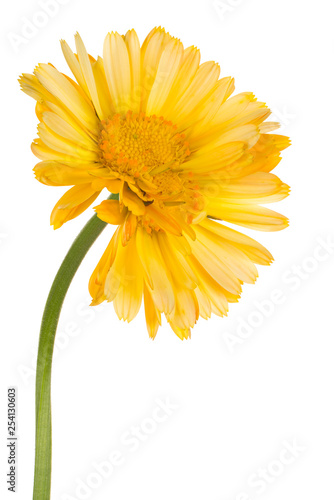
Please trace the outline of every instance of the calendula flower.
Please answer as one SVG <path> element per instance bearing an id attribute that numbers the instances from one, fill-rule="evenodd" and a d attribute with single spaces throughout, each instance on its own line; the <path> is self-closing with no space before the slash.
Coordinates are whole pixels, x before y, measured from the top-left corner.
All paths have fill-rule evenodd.
<path id="1" fill-rule="evenodd" d="M 288 223 L 285 217 L 260 205 L 281 200 L 288 195 L 289 187 L 271 172 L 280 161 L 280 151 L 289 145 L 289 138 L 271 133 L 279 124 L 266 121 L 271 111 L 248 92 L 233 96 L 234 80 L 230 77 L 219 79 L 220 67 L 213 62 L 200 63 L 200 51 L 193 46 L 185 49 L 180 41 L 157 27 L 148 34 L 141 48 L 135 31 L 130 29 L 125 36 L 109 32 L 104 43 L 103 58 L 95 59 L 87 53 L 80 36 L 76 35 L 76 55 L 64 41 L 61 47 L 75 80 L 61 73 L 52 64 L 39 64 L 33 75 L 23 74 L 20 80 L 22 89 L 36 100 L 39 138 L 32 143 L 32 150 L 41 161 L 34 168 L 38 181 L 51 186 L 70 186 L 51 212 L 51 224 L 57 229 L 87 209 L 105 188 L 112 194 L 95 208 L 96 212 L 74 241 L 56 275 L 46 302 L 40 333 L 36 372 L 36 430 L 34 500 L 50 500 L 51 482 L 51 386 L 52 355 L 57 326 L 63 302 L 71 281 L 89 248 L 108 223 L 116 226 L 114 234 L 90 279 L 89 289 L 95 305 L 112 300 L 119 318 L 130 321 L 136 316 L 144 299 L 147 326 L 150 337 L 155 338 L 163 314 L 179 338 L 188 338 L 199 316 L 208 319 L 212 313 L 222 316 L 227 314 L 229 303 L 238 301 L 243 283 L 254 283 L 258 275 L 256 264 L 269 265 L 274 257 L 258 242 L 218 221 L 264 231 L 276 231 L 285 228 Z"/>
<path id="2" fill-rule="evenodd" d="M 118 195 L 119 200 L 105 200 L 95 209 L 99 218 L 118 227 L 90 280 L 89 287 L 94 306 L 105 300 L 113 302 L 118 317 L 130 321 L 136 316 L 144 299 L 147 326 L 150 337 L 155 338 L 163 314 L 180 339 L 188 338 L 199 316 L 208 319 L 212 313 L 222 316 L 227 314 L 229 302 L 238 302 L 243 283 L 254 283 L 258 275 L 255 264 L 269 265 L 273 256 L 255 240 L 222 224 L 216 220 L 263 231 L 278 231 L 288 226 L 287 218 L 261 205 L 281 200 L 288 195 L 290 188 L 271 172 L 280 161 L 280 152 L 290 144 L 287 137 L 270 133 L 278 127 L 278 123 L 266 121 L 271 111 L 250 92 L 233 95 L 234 81 L 231 77 L 219 78 L 221 68 L 214 62 L 200 63 L 200 51 L 193 46 L 185 49 L 180 41 L 159 28 L 154 28 L 140 47 L 136 32 L 130 29 L 125 36 L 110 32 L 104 41 L 103 58 L 95 59 L 87 53 L 80 36 L 76 35 L 76 54 L 62 41 L 63 54 L 77 82 L 61 73 L 50 64 L 40 64 L 32 75 L 24 74 L 21 79 L 22 89 L 37 100 L 36 111 L 39 121 L 39 137 L 32 145 L 33 153 L 42 160 L 34 169 L 38 181 L 51 186 L 72 186 L 59 200 L 51 213 L 51 222 L 56 229 L 88 208 L 104 188 Z"/>

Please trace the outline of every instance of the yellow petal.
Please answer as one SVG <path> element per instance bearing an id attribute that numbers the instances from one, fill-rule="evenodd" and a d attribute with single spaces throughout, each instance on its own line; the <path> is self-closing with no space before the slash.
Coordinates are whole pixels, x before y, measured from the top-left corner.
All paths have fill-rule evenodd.
<path id="1" fill-rule="evenodd" d="M 220 285 L 195 257 L 193 254 L 187 260 L 193 271 L 196 274 L 199 285 L 200 291 L 208 297 L 210 301 L 212 312 L 220 316 L 224 316 L 227 315 L 228 309 L 228 301 L 226 297 L 226 291 L 223 286 Z M 240 295 L 237 292 L 235 295 L 236 296 Z"/>
<path id="2" fill-rule="evenodd" d="M 199 110 L 199 104 L 214 87 L 219 77 L 220 69 L 218 64 L 211 62 L 207 62 L 200 65 L 192 81 L 189 86 L 173 109 L 170 111 L 169 118 L 180 127 L 186 127 L 190 125 Z"/>
<path id="3" fill-rule="evenodd" d="M 147 328 L 150 338 L 154 339 L 157 333 L 158 329 L 161 324 L 161 313 L 156 307 L 153 300 L 149 287 L 144 283 L 144 295 L 145 315 Z"/>
<path id="4" fill-rule="evenodd" d="M 94 192 L 91 187 L 84 184 L 75 186 L 65 193 L 65 194 L 57 203 L 52 211 L 50 221 L 56 230 L 66 222 L 78 216 L 90 206 L 99 195 L 100 191 Z"/>
<path id="5" fill-rule="evenodd" d="M 172 86 L 171 90 L 165 103 L 161 111 L 162 116 L 167 116 L 174 107 L 191 83 L 198 69 L 200 60 L 200 51 L 196 47 L 192 46 L 184 50 L 182 58 L 180 67 Z"/>
<path id="6" fill-rule="evenodd" d="M 202 132 L 209 126 L 210 127 L 213 122 L 215 117 L 221 108 L 228 98 L 234 91 L 234 79 L 230 77 L 226 77 L 219 80 L 218 81 L 212 90 L 207 96 L 205 100 L 201 105 L 201 107 L 197 119 L 199 123 L 195 125 L 193 130 L 190 134 L 192 138 L 196 137 Z"/>
<path id="7" fill-rule="evenodd" d="M 121 233 L 121 237 L 122 245 L 126 246 L 132 237 L 135 233 L 137 226 L 137 216 L 130 212 L 128 212 L 126 216 L 125 221 L 123 225 Z"/>
<path id="8" fill-rule="evenodd" d="M 32 151 L 36 157 L 42 160 L 50 161 L 54 160 L 74 168 L 81 168 L 87 165 L 90 167 L 94 164 L 97 168 L 98 164 L 90 161 L 77 155 L 77 151 L 73 146 L 68 148 L 68 152 L 60 152 L 48 146 L 40 139 L 36 139 L 31 146 Z M 53 145 L 53 140 L 52 135 L 47 141 Z M 65 151 L 64 144 L 61 145 Z"/>
<path id="9" fill-rule="evenodd" d="M 124 248 L 120 240 L 115 259 L 106 279 L 105 293 L 108 300 L 112 300 L 115 290 L 117 289 L 113 302 L 115 311 L 118 317 L 129 322 L 133 320 L 139 311 L 142 301 L 144 281 L 142 268 L 138 256 L 136 248 L 135 240 L 133 237 Z"/>
<path id="10" fill-rule="evenodd" d="M 198 240 L 194 241 L 189 240 L 190 245 L 192 250 L 192 254 L 197 260 L 215 280 L 218 283 L 224 288 L 233 294 L 239 294 L 241 290 L 241 282 L 224 262 L 214 253 L 214 249 L 206 247 L 202 242 Z"/>
<path id="11" fill-rule="evenodd" d="M 244 142 L 240 141 L 223 144 L 217 148 L 208 150 L 203 148 L 192 154 L 189 160 L 182 165 L 184 171 L 190 171 L 197 175 L 202 172 L 207 173 L 223 168 L 238 160 L 243 154 L 245 152 L 246 146 Z"/>
<path id="12" fill-rule="evenodd" d="M 146 112 L 149 116 L 154 114 L 159 115 L 164 104 L 167 98 L 178 72 L 183 52 L 183 44 L 178 40 L 173 40 L 169 41 L 162 54 L 159 63 L 152 88 L 150 92 L 146 108 Z"/>
<path id="13" fill-rule="evenodd" d="M 97 176 L 99 170 L 95 164 L 86 164 L 84 169 L 74 168 L 56 161 L 42 161 L 35 166 L 33 170 L 34 170 L 37 180 L 44 184 L 52 186 L 69 186 L 87 183 L 94 179 L 94 171 Z"/>
<path id="14" fill-rule="evenodd" d="M 123 39 L 118 33 L 111 32 L 105 38 L 103 53 L 103 59 L 105 72 L 110 94 L 116 111 L 118 113 L 124 114 L 130 109 L 131 95 L 131 72 L 128 49 Z"/>
<path id="15" fill-rule="evenodd" d="M 254 263 L 265 265 L 269 265 L 273 261 L 273 257 L 269 251 L 257 241 L 244 234 L 243 234 L 210 219 L 207 218 L 201 222 L 201 226 L 218 235 L 231 245 L 235 246 L 248 256 Z"/>
<path id="16" fill-rule="evenodd" d="M 290 190 L 288 186 L 281 181 L 278 177 L 272 174 L 264 172 L 257 172 L 247 176 L 235 179 L 226 179 L 222 180 L 212 179 L 201 179 L 197 180 L 202 193 L 206 193 L 208 197 L 212 196 L 209 191 L 214 192 L 213 197 L 216 198 L 220 197 L 223 200 L 229 203 L 244 204 L 253 204 L 277 202 L 288 196 Z"/>
<path id="17" fill-rule="evenodd" d="M 118 200 L 104 200 L 101 204 L 95 207 L 94 208 L 96 212 L 98 217 L 102 220 L 110 224 L 117 225 L 123 224 L 127 213 L 127 209 L 120 209 L 120 205 Z"/>
<path id="18" fill-rule="evenodd" d="M 182 228 L 174 218 L 170 215 L 165 213 L 153 204 L 151 204 L 146 208 L 146 212 L 147 216 L 152 218 L 157 225 L 162 229 L 167 232 L 178 236 L 182 236 Z"/>
<path id="19" fill-rule="evenodd" d="M 38 124 L 38 131 L 40 138 L 44 143 L 47 146 L 55 151 L 63 154 L 67 154 L 82 160 L 91 162 L 98 161 L 99 157 L 97 151 L 91 150 L 86 149 L 63 137 L 54 132 L 48 127 L 43 123 Z"/>
<path id="20" fill-rule="evenodd" d="M 183 340 L 191 338 L 191 332 L 190 328 L 182 329 L 177 326 L 174 322 L 170 321 L 169 322 L 169 323 L 172 329 L 177 336 L 182 340 Z"/>
<path id="21" fill-rule="evenodd" d="M 91 183 L 86 184 L 82 184 L 74 187 L 67 191 L 60 199 L 57 204 L 58 209 L 72 208 L 78 205 L 92 196 L 94 193 Z"/>
<path id="22" fill-rule="evenodd" d="M 210 147 L 217 147 L 224 144 L 237 141 L 241 141 L 245 143 L 249 149 L 254 146 L 259 139 L 260 135 L 259 130 L 257 126 L 252 124 L 249 124 L 238 127 L 226 132 L 221 134 L 217 139 L 210 144 Z"/>
<path id="23" fill-rule="evenodd" d="M 128 209 L 136 215 L 144 215 L 145 211 L 145 206 L 142 200 L 131 190 L 125 185 L 123 190 L 121 194 L 121 200 Z"/>
<path id="24" fill-rule="evenodd" d="M 213 199 L 213 198 L 209 200 L 207 210 L 208 216 L 253 229 L 264 231 L 278 231 L 288 227 L 288 220 L 285 216 L 261 206 L 253 205 L 241 205 L 224 203 L 219 198 Z"/>
<path id="25" fill-rule="evenodd" d="M 66 41 L 62 40 L 60 41 L 61 45 L 62 51 L 66 61 L 76 80 L 80 86 L 85 92 L 89 97 L 89 92 L 80 64 L 78 59 L 69 46 Z"/>
<path id="26" fill-rule="evenodd" d="M 97 114 L 100 119 L 103 119 L 104 114 L 103 114 L 100 103 L 95 80 L 92 68 L 92 65 L 85 47 L 83 42 L 78 32 L 75 36 L 75 39 L 78 56 L 79 62 L 82 72 L 82 74 L 89 92 L 89 95 L 91 99 Z"/>
<path id="27" fill-rule="evenodd" d="M 104 293 L 104 286 L 107 275 L 110 269 L 115 258 L 118 245 L 119 238 L 120 228 L 117 228 L 114 234 L 107 247 L 94 271 L 91 276 L 89 283 L 89 291 L 92 298 L 92 302 L 91 305 L 97 305 L 107 299 Z"/>
<path id="28" fill-rule="evenodd" d="M 181 286 L 175 286 L 175 307 L 172 313 L 167 316 L 167 320 L 171 323 L 178 328 L 182 330 L 188 330 L 194 326 L 199 316 L 199 307 L 196 295 L 193 290 L 188 289 Z"/>
<path id="29" fill-rule="evenodd" d="M 167 313 L 171 313 L 175 306 L 175 300 L 170 274 L 163 260 L 157 240 L 157 236 L 154 234 L 150 235 L 142 228 L 138 225 L 136 236 L 136 241 L 138 253 L 145 273 L 145 279 L 151 290 L 152 296 L 155 304 L 158 309 Z"/>
<path id="30" fill-rule="evenodd" d="M 279 122 L 273 122 L 267 121 L 259 125 L 259 127 L 260 133 L 263 134 L 271 132 L 277 129 L 281 126 Z"/>
<path id="31" fill-rule="evenodd" d="M 212 309 L 210 300 L 206 293 L 201 290 L 198 286 L 195 290 L 195 292 L 199 306 L 199 315 L 205 319 L 209 319 L 211 317 Z"/>
<path id="32" fill-rule="evenodd" d="M 103 119 L 106 119 L 114 114 L 115 110 L 109 90 L 105 73 L 103 61 L 101 57 L 98 57 L 95 63 L 92 64 L 92 69 L 94 76 L 96 86 L 99 100 L 103 116 Z"/>
<path id="33" fill-rule="evenodd" d="M 131 87 L 130 108 L 133 112 L 137 112 L 140 110 L 141 92 L 141 84 L 140 49 L 140 45 L 138 37 L 134 29 L 128 31 L 124 37 L 124 41 L 127 47 L 131 72 Z"/>
<path id="34" fill-rule="evenodd" d="M 171 240 L 166 233 L 159 232 L 157 236 L 158 241 L 162 256 L 169 270 L 174 282 L 178 284 L 180 288 L 182 287 L 190 289 L 196 289 L 196 284 L 192 278 L 192 276 L 189 276 L 184 268 L 181 263 L 178 253 L 177 249 L 173 247 Z"/>
<path id="35" fill-rule="evenodd" d="M 215 257 L 225 264 L 229 269 L 233 275 L 241 281 L 252 284 L 256 281 L 258 274 L 257 269 L 250 259 L 237 248 L 225 243 L 224 240 L 214 233 L 209 231 L 199 224 L 196 228 L 196 232 L 197 240 L 201 242 L 207 249 L 214 253 Z"/>
<path id="36" fill-rule="evenodd" d="M 92 140 L 82 129 L 75 127 L 75 128 L 61 117 L 55 113 L 46 111 L 42 114 L 42 119 L 45 124 L 51 131 L 67 140 L 74 142 L 84 148 L 95 152 L 99 151 L 96 141 Z"/>
<path id="37" fill-rule="evenodd" d="M 145 112 L 146 110 L 146 106 L 156 75 L 162 53 L 167 44 L 173 39 L 164 29 L 160 28 L 154 28 L 147 36 L 141 48 L 141 110 Z"/>
<path id="38" fill-rule="evenodd" d="M 45 64 L 41 64 L 35 69 L 35 74 L 39 82 L 73 114 L 82 124 L 86 128 L 95 132 L 98 126 L 98 121 L 93 106 L 88 103 L 82 96 L 75 87 L 67 78 L 56 70 L 53 66 Z"/>

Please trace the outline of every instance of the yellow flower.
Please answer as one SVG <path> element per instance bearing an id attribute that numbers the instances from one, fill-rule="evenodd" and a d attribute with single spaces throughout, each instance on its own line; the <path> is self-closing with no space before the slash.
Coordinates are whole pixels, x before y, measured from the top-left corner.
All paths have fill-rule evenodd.
<path id="1" fill-rule="evenodd" d="M 214 220 L 221 220 L 249 228 L 265 231 L 281 230 L 289 224 L 285 217 L 260 205 L 281 200 L 288 195 L 290 188 L 271 172 L 280 161 L 280 152 L 290 144 L 287 137 L 269 133 L 279 127 L 278 123 L 266 121 L 271 111 L 249 91 L 230 97 L 234 90 L 234 80 L 228 76 L 219 80 L 220 68 L 215 62 L 200 63 L 200 51 L 193 46 L 185 49 L 180 41 L 159 28 L 154 28 L 140 47 L 136 32 L 130 29 L 125 36 L 110 32 L 104 41 L 103 57 L 96 60 L 88 54 L 79 35 L 75 36 L 77 54 L 73 53 L 66 42 L 62 42 L 63 53 L 76 81 L 60 73 L 50 64 L 40 64 L 32 75 L 21 76 L 22 89 L 37 100 L 36 111 L 39 121 L 39 137 L 32 145 L 33 153 L 42 160 L 34 169 L 38 181 L 51 186 L 72 186 L 57 203 L 51 215 L 51 222 L 56 229 L 88 208 L 104 188 L 119 195 L 119 200 L 105 200 L 96 209 L 98 217 L 104 221 L 118 226 L 90 280 L 89 287 L 94 305 L 112 300 L 118 317 L 130 322 L 139 311 L 143 296 L 149 336 L 155 338 L 163 312 L 175 333 L 182 339 L 188 337 L 199 316 L 207 318 L 213 313 L 222 316 L 227 314 L 229 302 L 238 301 L 243 283 L 254 283 L 258 275 L 255 264 L 269 265 L 273 259 L 270 253 L 256 241 Z"/>

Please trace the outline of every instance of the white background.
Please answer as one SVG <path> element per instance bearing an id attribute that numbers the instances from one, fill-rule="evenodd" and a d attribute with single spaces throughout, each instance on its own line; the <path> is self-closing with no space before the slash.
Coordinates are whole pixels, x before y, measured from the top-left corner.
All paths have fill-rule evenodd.
<path id="1" fill-rule="evenodd" d="M 334 246 L 319 248 L 319 241 L 334 241 L 333 212 L 333 8 L 331 0 L 220 0 L 169 0 L 165 2 L 125 0 L 63 1 L 56 14 L 15 50 L 11 35 L 21 35 L 25 19 L 36 20 L 42 9 L 39 1 L 19 1 L 4 4 L 1 17 L 3 53 L 1 63 L 1 208 L 0 231 L 1 287 L 1 351 L 0 468 L 1 498 L 24 500 L 32 497 L 34 446 L 34 368 L 40 321 L 50 284 L 71 242 L 91 215 L 90 211 L 55 232 L 49 226 L 49 213 L 64 189 L 43 186 L 34 179 L 32 169 L 36 161 L 29 148 L 37 133 L 34 101 L 20 92 L 16 77 L 23 72 L 31 72 L 38 62 L 52 62 L 59 70 L 68 71 L 57 40 L 64 38 L 73 46 L 73 35 L 78 29 L 91 55 L 101 54 L 105 33 L 114 30 L 123 33 L 134 26 L 142 42 L 153 26 L 162 25 L 187 46 L 194 44 L 201 49 L 202 59 L 220 62 L 223 76 L 235 76 L 237 92 L 252 91 L 271 108 L 293 142 L 276 171 L 293 189 L 289 198 L 273 208 L 291 217 L 291 227 L 280 233 L 249 233 L 269 248 L 277 260 L 270 268 L 261 268 L 257 285 L 245 285 L 241 303 L 231 306 L 229 318 L 198 322 L 190 341 L 181 342 L 165 324 L 153 343 L 147 336 L 143 312 L 130 325 L 119 322 L 111 304 L 89 309 L 88 279 L 113 231 L 110 226 L 91 249 L 71 286 L 61 315 L 53 373 L 53 500 L 95 499 L 200 500 L 264 500 L 333 498 L 334 436 L 333 382 L 334 378 L 333 286 Z M 6 491 L 7 454 L 6 447 L 6 387 L 14 385 L 18 387 L 18 490 L 15 495 Z M 104 462 L 117 449 L 124 459 L 108 478 L 99 479 L 92 463 Z M 154 427 L 151 419 L 159 400 L 169 399 L 176 408 Z M 143 424 L 144 430 L 136 450 L 124 442 L 124 434 Z M 284 451 L 287 442 L 298 448 L 294 456 Z M 76 490 L 79 480 L 95 488 Z M 257 481 L 263 467 L 267 480 Z M 258 309 L 266 303 L 266 315 Z"/>

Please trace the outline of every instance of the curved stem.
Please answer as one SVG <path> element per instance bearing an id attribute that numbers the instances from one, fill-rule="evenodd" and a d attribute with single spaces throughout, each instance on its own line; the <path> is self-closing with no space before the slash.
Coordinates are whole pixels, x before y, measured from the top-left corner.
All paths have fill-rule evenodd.
<path id="1" fill-rule="evenodd" d="M 90 247 L 103 230 L 107 224 L 94 215 L 88 222 L 76 238 L 61 265 L 50 290 L 43 315 L 40 333 L 37 363 L 36 382 L 36 431 L 35 472 L 33 500 L 49 500 L 51 485 L 51 456 L 52 450 L 51 427 L 51 376 L 52 360 L 55 337 L 60 313 L 67 291 L 76 272 Z M 117 199 L 119 195 L 111 195 L 108 199 Z"/>

